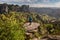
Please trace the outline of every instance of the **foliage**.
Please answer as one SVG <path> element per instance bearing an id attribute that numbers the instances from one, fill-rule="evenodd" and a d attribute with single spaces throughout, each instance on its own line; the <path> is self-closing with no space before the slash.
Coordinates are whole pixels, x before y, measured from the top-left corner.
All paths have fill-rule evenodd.
<path id="1" fill-rule="evenodd" d="M 12 12 L 11 14 L 1 14 L 0 17 L 1 15 L 0 20 L 0 40 L 25 40 L 25 32 L 23 26 L 24 21 L 25 21 L 23 17 L 19 17 L 22 19 L 17 19 L 16 16 L 18 16 L 18 15 Z"/>
<path id="2" fill-rule="evenodd" d="M 40 27 L 37 29 L 39 30 L 38 33 L 34 33 L 37 38 L 38 36 L 39 38 L 40 34 L 45 34 L 43 33 L 47 30 L 47 32 L 51 32 L 53 33 L 49 33 L 51 34 L 55 33 L 53 34 L 59 34 L 60 33 L 59 29 L 60 31 L 60 24 L 56 23 L 46 23 L 48 22 L 44 23 L 42 22 L 47 21 L 54 19 L 54 18 L 47 15 L 42 15 L 34 13 L 30 13 L 29 15 L 29 13 L 19 12 L 11 12 L 8 14 L 0 14 L 0 40 L 25 40 L 25 29 L 23 27 L 24 23 L 28 21 L 28 16 L 31 16 L 33 18 L 33 22 L 37 22 L 40 23 Z M 51 30 L 48 30 L 50 29 L 51 27 Z M 54 31 L 55 32 L 53 32 L 53 31 Z M 47 28 L 48 28 L 48 29 L 47 29 Z"/>

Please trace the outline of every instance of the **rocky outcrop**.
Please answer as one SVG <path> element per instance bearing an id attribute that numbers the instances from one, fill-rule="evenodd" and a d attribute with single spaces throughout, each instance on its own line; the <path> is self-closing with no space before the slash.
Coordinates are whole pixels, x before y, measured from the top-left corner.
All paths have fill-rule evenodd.
<path id="1" fill-rule="evenodd" d="M 39 39 L 35 37 L 34 33 L 37 32 L 38 32 L 38 27 L 41 25 L 38 23 L 32 22 L 30 26 L 30 23 L 29 22 L 24 24 L 24 28 L 26 29 L 26 38 L 27 36 L 26 40 L 28 39 L 29 40 L 30 37 L 32 40 L 37 40 Z"/>
<path id="2" fill-rule="evenodd" d="M 0 13 L 13 11 L 18 12 L 30 12 L 29 9 L 29 5 L 25 5 L 19 6 L 20 5 L 15 5 L 11 4 L 13 5 L 9 5 L 5 3 L 4 4 L 0 4 Z"/>
<path id="3" fill-rule="evenodd" d="M 0 4 L 0 13 L 6 13 L 4 12 L 8 13 L 8 5 L 6 4 Z"/>
<path id="4" fill-rule="evenodd" d="M 37 31 L 39 26 L 41 25 L 38 23 L 32 22 L 30 26 L 29 24 L 31 23 L 25 23 L 24 26 L 26 30 L 26 31 L 30 32 L 31 31 Z"/>
<path id="5" fill-rule="evenodd" d="M 34 40 L 60 40 L 60 36 L 56 35 L 51 35 L 47 33 L 46 35 L 45 33 L 42 37 L 38 36 L 40 37 L 35 36 L 39 34 L 35 34 L 40 32 L 38 31 L 40 24 L 38 23 L 32 22 L 31 25 L 29 25 L 30 23 L 29 22 L 24 24 L 24 28 L 26 29 L 26 34 L 25 32 L 26 36 L 26 40 L 31 40 L 29 39 Z"/>

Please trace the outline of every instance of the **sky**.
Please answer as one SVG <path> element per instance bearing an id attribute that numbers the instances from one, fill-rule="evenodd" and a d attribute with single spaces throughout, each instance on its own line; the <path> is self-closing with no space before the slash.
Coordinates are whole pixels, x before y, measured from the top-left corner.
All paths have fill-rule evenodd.
<path id="1" fill-rule="evenodd" d="M 30 7 L 55 7 L 60 8 L 60 0 L 0 0 L 0 4 L 5 3 L 10 4 L 14 4 L 17 5 L 15 4 L 20 5 L 30 5 Z"/>

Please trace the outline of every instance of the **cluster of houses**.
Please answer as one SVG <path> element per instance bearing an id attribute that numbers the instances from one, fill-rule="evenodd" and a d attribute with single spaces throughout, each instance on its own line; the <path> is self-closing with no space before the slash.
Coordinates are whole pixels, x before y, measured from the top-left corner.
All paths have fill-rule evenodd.
<path id="1" fill-rule="evenodd" d="M 9 5 L 5 3 L 4 4 L 0 4 L 0 13 L 5 13 L 6 12 L 7 13 L 11 11 L 22 12 L 29 12 L 29 5 L 25 5 L 19 6 L 20 5 L 15 5 L 11 4 L 13 5 Z"/>

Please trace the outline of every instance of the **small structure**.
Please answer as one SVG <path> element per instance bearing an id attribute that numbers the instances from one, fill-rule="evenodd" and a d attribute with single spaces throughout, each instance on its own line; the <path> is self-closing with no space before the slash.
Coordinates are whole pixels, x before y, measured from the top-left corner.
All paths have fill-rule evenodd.
<path id="1" fill-rule="evenodd" d="M 8 5 L 6 4 L 0 4 L 0 13 L 8 13 Z"/>

